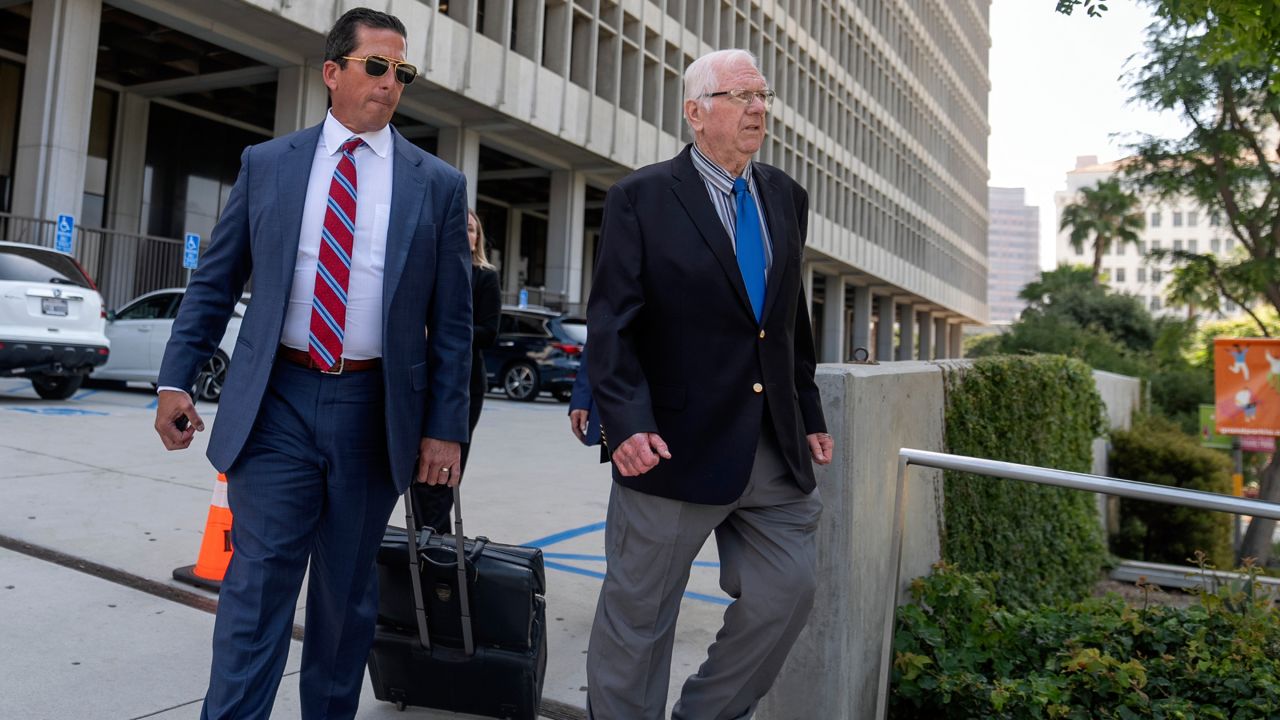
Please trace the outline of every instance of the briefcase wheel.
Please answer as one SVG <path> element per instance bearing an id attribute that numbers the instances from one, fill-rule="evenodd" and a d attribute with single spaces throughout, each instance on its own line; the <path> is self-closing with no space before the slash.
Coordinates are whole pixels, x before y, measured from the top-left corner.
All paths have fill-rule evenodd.
<path id="1" fill-rule="evenodd" d="M 397 701 L 395 704 L 398 711 L 402 712 L 406 710 L 406 704 L 402 701 Z"/>

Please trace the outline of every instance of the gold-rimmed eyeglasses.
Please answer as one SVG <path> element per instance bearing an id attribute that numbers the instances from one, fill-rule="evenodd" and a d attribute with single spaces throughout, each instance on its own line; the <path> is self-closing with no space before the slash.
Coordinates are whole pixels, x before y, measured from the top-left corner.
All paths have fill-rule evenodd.
<path id="1" fill-rule="evenodd" d="M 753 100 L 758 99 L 763 103 L 766 111 L 770 110 L 775 96 L 774 90 L 759 90 L 736 89 L 730 90 L 707 93 L 702 97 L 712 98 L 726 96 L 738 104 L 745 106 L 749 106 Z"/>
<path id="2" fill-rule="evenodd" d="M 384 56 L 371 54 L 365 57 L 342 56 L 342 59 L 363 62 L 368 75 L 374 77 L 381 77 L 390 69 L 394 69 L 395 79 L 401 84 L 406 86 L 412 83 L 418 74 L 418 70 L 415 65 Z"/>

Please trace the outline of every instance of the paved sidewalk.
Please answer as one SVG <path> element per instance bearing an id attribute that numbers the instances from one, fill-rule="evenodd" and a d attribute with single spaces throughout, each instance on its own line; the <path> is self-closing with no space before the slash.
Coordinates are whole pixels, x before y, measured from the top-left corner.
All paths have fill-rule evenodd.
<path id="1" fill-rule="evenodd" d="M 165 453 L 151 427 L 153 395 L 147 390 L 84 390 L 68 402 L 39 401 L 26 381 L 0 378 L 0 536 L 118 570 L 117 581 L 102 579 L 32 555 L 0 549 L 0 636 L 5 639 L 0 659 L 0 718 L 197 718 L 207 677 L 212 614 L 120 583 L 132 577 L 214 601 L 216 596 L 172 581 L 171 570 L 195 562 L 215 476 L 203 454 L 207 432 L 186 452 Z M 597 463 L 597 451 L 582 447 L 569 434 L 565 405 L 553 402 L 515 403 L 490 395 L 478 429 L 463 498 L 468 533 L 511 543 L 536 543 L 545 549 L 548 571 L 549 660 L 544 697 L 560 706 L 585 706 L 585 651 L 603 563 L 603 528 L 610 480 L 607 468 Z M 672 700 L 684 678 L 696 670 L 719 625 L 727 599 L 718 588 L 713 541 L 695 566 L 682 612 L 672 672 Z M 464 716 L 415 710 L 399 714 L 392 705 L 375 701 L 367 682 L 359 718 L 459 718 Z M 301 644 L 295 643 L 276 706 L 275 717 L 298 717 L 296 658 Z M 208 426 L 216 415 L 216 404 L 199 407 Z M 305 597 L 299 598 L 298 623 L 305 612 Z M 391 522 L 403 525 L 403 512 L 397 509 Z"/>

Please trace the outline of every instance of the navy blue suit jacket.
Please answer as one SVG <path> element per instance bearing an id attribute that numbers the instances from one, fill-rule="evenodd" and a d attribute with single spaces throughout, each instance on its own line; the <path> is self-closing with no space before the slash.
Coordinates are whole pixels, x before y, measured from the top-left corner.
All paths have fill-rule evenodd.
<path id="1" fill-rule="evenodd" d="M 472 323 L 470 280 L 471 258 L 466 232 L 467 193 L 463 174 L 407 141 L 393 128 L 393 183 L 383 276 L 382 369 L 385 389 L 387 442 L 394 484 L 402 491 L 411 483 L 422 437 L 467 442 Z M 316 126 L 245 149 L 239 175 L 183 300 L 163 359 L 158 385 L 191 388 L 201 364 L 212 354 L 248 279 L 253 276 L 252 299 L 242 323 L 208 447 L 208 457 L 220 472 L 233 465 L 254 425 L 279 347 L 295 266 L 306 190 L 322 125 Z"/>
<path id="2" fill-rule="evenodd" d="M 570 411 L 584 409 L 588 411 L 588 426 L 585 435 L 585 444 L 589 446 L 600 444 L 601 440 L 599 414 L 592 397 L 587 362 L 587 351 L 584 345 L 580 358 L 580 363 L 577 375 L 574 382 L 569 407 Z"/>
<path id="3" fill-rule="evenodd" d="M 619 445 L 638 432 L 660 433 L 673 455 L 643 475 L 624 478 L 614 465 L 614 480 L 634 490 L 688 502 L 723 505 L 734 502 L 746 487 L 761 433 L 772 430 L 793 479 L 805 493 L 816 486 L 806 435 L 826 430 L 815 375 L 815 351 L 800 273 L 807 222 L 807 192 L 781 170 L 758 162 L 752 165 L 773 248 L 762 321 L 755 319 L 729 235 L 720 220 L 687 148 L 675 158 L 638 170 L 615 184 L 606 196 L 595 277 L 588 310 L 589 369 L 594 400 L 600 412 L 606 442 Z"/>

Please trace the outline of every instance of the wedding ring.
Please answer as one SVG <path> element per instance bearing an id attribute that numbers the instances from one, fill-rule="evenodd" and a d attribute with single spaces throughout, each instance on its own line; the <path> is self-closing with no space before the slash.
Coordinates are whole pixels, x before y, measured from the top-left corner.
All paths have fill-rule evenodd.
<path id="1" fill-rule="evenodd" d="M 441 467 L 441 472 L 445 473 L 449 473 L 451 468 L 447 467 Z"/>

